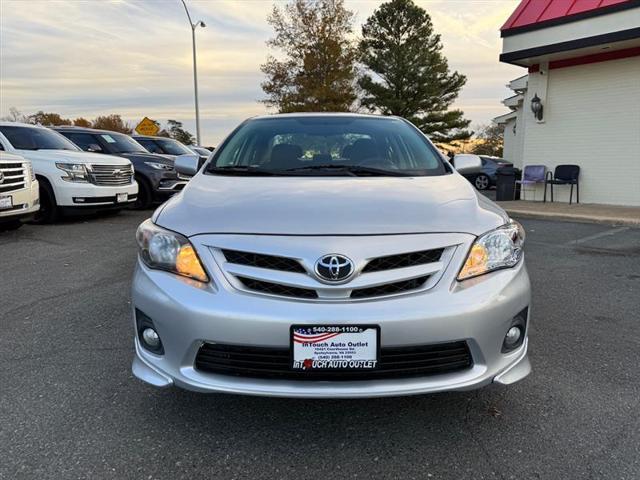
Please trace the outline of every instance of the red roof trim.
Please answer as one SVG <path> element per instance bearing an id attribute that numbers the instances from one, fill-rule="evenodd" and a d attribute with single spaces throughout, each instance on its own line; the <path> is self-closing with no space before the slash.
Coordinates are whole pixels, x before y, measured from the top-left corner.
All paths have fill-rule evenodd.
<path id="1" fill-rule="evenodd" d="M 602 62 L 640 56 L 640 47 L 635 47 L 626 49 L 608 52 L 603 52 L 569 59 L 559 60 L 549 62 L 549 69 L 556 69 Z"/>
<path id="2" fill-rule="evenodd" d="M 640 6 L 640 0 L 523 0 L 501 28 L 502 36 L 554 25 L 613 12 L 618 10 Z"/>

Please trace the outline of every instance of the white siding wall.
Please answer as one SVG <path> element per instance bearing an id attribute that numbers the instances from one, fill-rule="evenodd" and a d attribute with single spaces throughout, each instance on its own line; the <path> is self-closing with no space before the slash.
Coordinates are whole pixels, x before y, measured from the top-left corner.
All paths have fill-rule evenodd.
<path id="1" fill-rule="evenodd" d="M 577 164 L 581 166 L 580 188 L 581 202 L 640 206 L 640 56 L 618 60 L 551 70 L 545 73 L 548 77 L 546 101 L 544 107 L 544 123 L 537 123 L 528 107 L 532 97 L 540 86 L 541 76 L 534 74 L 530 75 L 529 86 L 523 109 L 523 121 L 518 123 L 518 129 L 524 127 L 523 164 L 545 164 L 551 171 L 557 164 Z M 557 201 L 568 201 L 569 187 L 560 186 L 555 189 Z M 542 199 L 541 190 L 536 193 L 536 199 Z"/>
<path id="2" fill-rule="evenodd" d="M 506 122 L 503 126 L 504 127 L 503 134 L 504 145 L 502 157 L 506 160 L 510 162 L 515 163 L 515 156 L 516 136 L 513 131 L 513 128 L 516 124 L 516 120 L 515 118 Z"/>

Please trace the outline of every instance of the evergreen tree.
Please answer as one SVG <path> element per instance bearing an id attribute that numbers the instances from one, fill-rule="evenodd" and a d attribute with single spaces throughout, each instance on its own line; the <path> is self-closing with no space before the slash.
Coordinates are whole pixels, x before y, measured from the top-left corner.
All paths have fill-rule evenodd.
<path id="1" fill-rule="evenodd" d="M 408 119 L 435 141 L 448 141 L 470 137 L 471 132 L 467 131 L 470 121 L 465 119 L 461 110 L 448 110 L 466 81 L 466 77 L 457 72 L 450 72 L 446 58 L 442 53 L 442 44 L 439 35 L 434 32 L 431 19 L 427 12 L 409 0 L 392 0 L 380 6 L 362 27 L 362 39 L 359 45 L 361 63 L 369 70 L 363 73 L 358 82 L 363 94 L 362 105 L 370 110 L 389 115 L 397 115 Z"/>
<path id="2" fill-rule="evenodd" d="M 266 43 L 271 47 L 281 50 L 284 54 L 284 58 L 279 60 L 270 55 L 260 69 L 268 78 L 262 85 L 263 90 L 268 96 L 264 101 L 268 106 L 277 108 L 279 112 L 322 111 L 349 111 L 357 97 L 355 89 L 356 79 L 356 69 L 355 65 L 357 53 L 349 37 L 352 32 L 353 13 L 345 9 L 343 0 L 292 0 L 281 9 L 275 5 L 268 19 L 269 24 L 274 28 L 275 36 Z"/>

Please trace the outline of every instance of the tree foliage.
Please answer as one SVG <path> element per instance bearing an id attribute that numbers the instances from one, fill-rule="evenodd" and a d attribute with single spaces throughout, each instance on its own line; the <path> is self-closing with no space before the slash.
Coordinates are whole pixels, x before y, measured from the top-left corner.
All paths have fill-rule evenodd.
<path id="1" fill-rule="evenodd" d="M 175 120 L 169 119 L 167 122 L 167 126 L 166 130 L 170 137 L 186 145 L 192 145 L 195 143 L 195 139 L 193 135 L 189 132 L 183 129 L 183 123 Z"/>
<path id="2" fill-rule="evenodd" d="M 277 108 L 279 112 L 320 111 L 349 111 L 357 97 L 356 90 L 356 50 L 350 37 L 354 14 L 345 8 L 343 0 L 292 0 L 281 8 L 275 5 L 268 19 L 269 24 L 274 28 L 275 36 L 267 42 L 268 46 L 284 52 L 284 57 L 280 60 L 270 55 L 260 69 L 268 78 L 261 86 L 267 97 L 263 102 L 269 106 Z"/>
<path id="3" fill-rule="evenodd" d="M 37 124 L 45 126 L 71 125 L 72 123 L 69 119 L 63 118 L 57 113 L 46 113 L 41 110 L 29 116 L 29 123 Z"/>
<path id="4" fill-rule="evenodd" d="M 502 126 L 493 123 L 488 125 L 480 126 L 477 130 L 476 136 L 480 141 L 475 144 L 471 152 L 480 155 L 487 155 L 501 157 L 503 156 L 503 141 L 504 131 Z"/>
<path id="5" fill-rule="evenodd" d="M 80 118 L 76 118 L 73 122 L 73 125 L 79 127 L 90 128 L 92 124 L 91 123 L 90 121 L 82 117 L 78 117 Z"/>
<path id="6" fill-rule="evenodd" d="M 100 116 L 93 120 L 92 124 L 92 128 L 107 130 L 128 134 L 132 134 L 132 129 L 129 124 L 123 120 L 119 114 L 110 114 L 112 115 Z"/>
<path id="7" fill-rule="evenodd" d="M 436 34 L 429 14 L 410 0 L 392 0 L 380 6 L 362 27 L 362 39 L 359 45 L 361 63 L 369 70 L 361 75 L 358 83 L 363 92 L 362 105 L 370 110 L 384 114 L 401 116 L 411 121 L 426 134 L 435 140 L 444 142 L 469 137 L 472 133 L 467 131 L 470 121 L 465 119 L 461 110 L 449 110 L 466 81 L 466 77 L 456 71 L 450 72 L 447 60 L 443 54 L 440 35 Z"/>

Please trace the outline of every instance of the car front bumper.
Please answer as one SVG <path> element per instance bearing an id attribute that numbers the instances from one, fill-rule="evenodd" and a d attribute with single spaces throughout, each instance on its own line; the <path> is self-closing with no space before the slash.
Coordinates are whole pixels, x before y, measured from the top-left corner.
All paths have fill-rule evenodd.
<path id="1" fill-rule="evenodd" d="M 27 188 L 0 194 L 0 196 L 6 197 L 9 196 L 12 198 L 12 203 L 13 207 L 9 209 L 0 209 L 0 221 L 5 221 L 17 219 L 27 219 L 38 211 L 40 207 L 39 194 L 39 185 L 38 181 L 32 181 Z"/>
<path id="2" fill-rule="evenodd" d="M 100 186 L 87 183 L 82 183 L 66 182 L 63 189 L 54 184 L 54 193 L 56 198 L 56 202 L 59 207 L 76 207 L 96 210 L 104 208 L 123 207 L 135 201 L 138 193 L 138 184 L 134 182 L 130 184 L 119 186 Z M 127 193 L 127 200 L 121 203 L 117 202 L 117 195 Z"/>
<path id="3" fill-rule="evenodd" d="M 443 278 L 445 284 L 426 292 L 361 302 L 327 303 L 287 301 L 205 285 L 161 271 L 151 270 L 138 261 L 133 282 L 132 305 L 151 318 L 164 346 L 165 354 L 156 355 L 143 348 L 136 335 L 132 371 L 137 378 L 157 387 L 176 386 L 199 392 L 217 392 L 284 397 L 341 398 L 396 396 L 479 388 L 492 383 L 510 384 L 524 378 L 531 370 L 527 354 L 528 339 L 516 350 L 501 354 L 504 337 L 514 317 L 530 305 L 530 284 L 524 260 L 514 268 L 499 271 L 460 283 Z M 203 342 L 272 347 L 288 347 L 291 324 L 376 324 L 381 327 L 381 346 L 411 346 L 465 340 L 473 356 L 473 366 L 462 371 L 421 377 L 342 381 L 330 381 L 263 379 L 198 372 L 194 365 L 196 355 Z"/>

